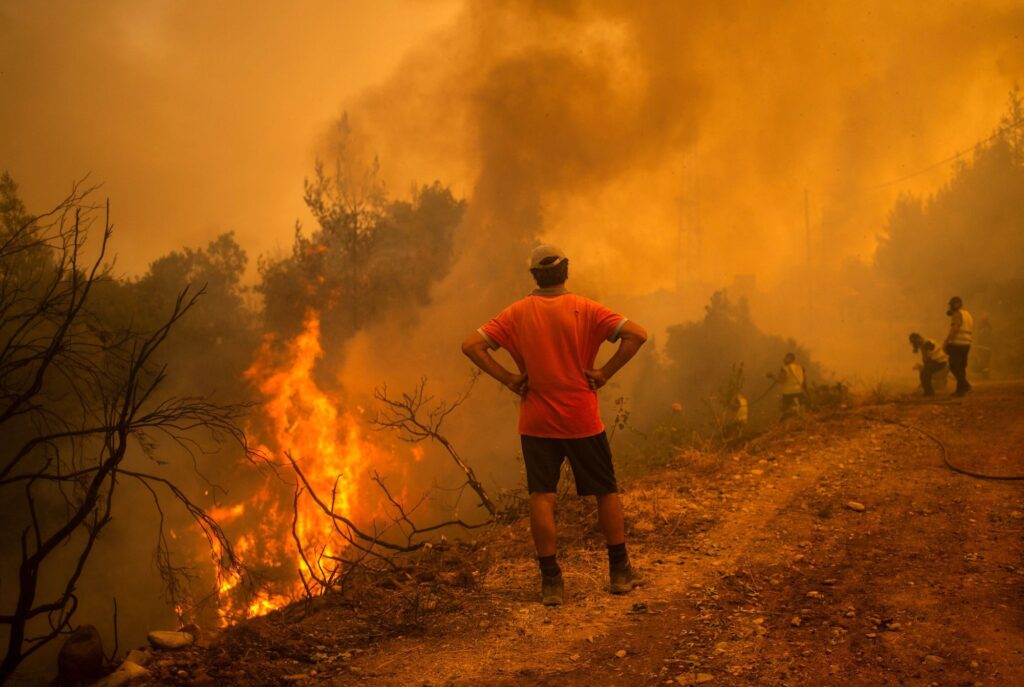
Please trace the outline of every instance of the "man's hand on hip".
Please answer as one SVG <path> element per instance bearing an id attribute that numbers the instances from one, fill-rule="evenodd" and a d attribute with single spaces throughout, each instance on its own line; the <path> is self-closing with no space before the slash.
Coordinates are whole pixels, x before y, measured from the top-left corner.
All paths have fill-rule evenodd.
<path id="1" fill-rule="evenodd" d="M 597 369 L 595 370 L 585 370 L 585 375 L 587 378 L 590 388 L 594 390 L 600 389 L 602 387 L 608 382 L 609 377 L 602 369 Z"/>
<path id="2" fill-rule="evenodd" d="M 528 376 L 525 374 L 513 375 L 511 379 L 505 382 L 506 387 L 521 397 L 525 397 L 528 390 Z"/>

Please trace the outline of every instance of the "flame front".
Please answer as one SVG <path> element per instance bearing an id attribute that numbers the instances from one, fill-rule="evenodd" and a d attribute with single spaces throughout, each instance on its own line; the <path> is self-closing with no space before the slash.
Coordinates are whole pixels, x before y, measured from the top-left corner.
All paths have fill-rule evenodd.
<path id="1" fill-rule="evenodd" d="M 361 516 L 358 479 L 366 474 L 372 447 L 362 439 L 358 424 L 351 414 L 339 409 L 340 403 L 317 385 L 314 376 L 315 367 L 322 354 L 319 317 L 314 313 L 308 314 L 302 332 L 281 349 L 271 340 L 265 342 L 246 375 L 265 399 L 252 432 L 262 443 L 260 447 L 268 456 L 289 456 L 297 463 L 312 491 L 338 514 L 355 521 Z M 270 612 L 310 592 L 318 591 L 335 578 L 347 543 L 332 518 L 306 493 L 298 495 L 278 475 L 270 474 L 261 488 L 243 503 L 217 509 L 220 523 L 245 528 L 233 541 L 237 556 L 264 581 L 257 589 L 240 592 L 240 575 L 222 570 L 217 571 L 222 623 Z"/>

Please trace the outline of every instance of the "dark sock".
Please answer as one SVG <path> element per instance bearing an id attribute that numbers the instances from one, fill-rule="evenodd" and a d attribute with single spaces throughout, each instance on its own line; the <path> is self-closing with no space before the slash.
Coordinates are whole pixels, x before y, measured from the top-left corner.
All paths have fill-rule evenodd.
<path id="1" fill-rule="evenodd" d="M 615 567 L 620 566 L 628 562 L 628 556 L 625 543 L 619 543 L 621 544 L 607 545 L 609 562 L 610 567 Z"/>
<path id="2" fill-rule="evenodd" d="M 546 577 L 555 577 L 561 574 L 561 571 L 557 561 L 556 555 L 549 555 L 551 556 L 538 557 L 538 560 L 542 575 Z"/>

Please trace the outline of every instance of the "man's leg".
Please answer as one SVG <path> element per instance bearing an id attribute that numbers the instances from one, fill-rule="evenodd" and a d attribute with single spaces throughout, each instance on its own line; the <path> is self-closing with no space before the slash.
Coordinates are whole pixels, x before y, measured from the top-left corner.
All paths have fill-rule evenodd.
<path id="1" fill-rule="evenodd" d="M 542 603 L 546 605 L 557 605 L 562 603 L 564 595 L 564 585 L 556 555 L 557 546 L 555 516 L 556 493 L 563 456 L 561 441 L 525 436 L 521 437 L 530 498 L 530 525 L 542 578 L 541 591 Z"/>
<path id="2" fill-rule="evenodd" d="M 949 358 L 948 363 L 950 371 L 956 380 L 956 391 L 958 392 L 961 388 L 962 383 L 961 378 L 962 373 L 959 362 L 959 354 L 956 346 L 948 346 L 948 354 Z"/>
<path id="3" fill-rule="evenodd" d="M 964 393 L 971 391 L 972 387 L 967 378 L 968 358 L 969 357 L 970 345 L 963 347 L 962 359 L 963 371 Z"/>
<path id="4" fill-rule="evenodd" d="M 592 437 L 566 441 L 567 452 L 577 486 L 577 493 L 582 496 L 594 495 L 596 499 L 599 525 L 606 539 L 610 572 L 610 590 L 615 594 L 627 593 L 640 582 L 640 578 L 631 567 L 626 548 L 622 506 L 619 498 L 611 451 L 606 434 L 602 433 Z"/>
<path id="5" fill-rule="evenodd" d="M 930 362 L 924 364 L 920 372 L 920 381 L 925 396 L 930 396 L 934 395 L 934 390 L 932 380 L 934 374 L 939 368 L 939 367 Z"/>
<path id="6" fill-rule="evenodd" d="M 618 493 L 602 494 L 596 496 L 599 525 L 608 545 L 611 546 L 624 543 L 625 539 L 623 511 Z"/>
<path id="7" fill-rule="evenodd" d="M 949 346 L 949 363 L 950 369 L 957 381 L 957 385 L 955 395 L 962 396 L 971 388 L 966 377 L 967 355 L 967 347 L 955 345 Z"/>
<path id="8" fill-rule="evenodd" d="M 784 419 L 797 415 L 799 412 L 799 394 L 783 394 L 782 399 L 782 406 L 783 408 L 782 415 Z"/>
<path id="9" fill-rule="evenodd" d="M 538 558 L 543 558 L 555 555 L 557 550 L 555 515 L 556 493 L 531 493 L 530 498 L 530 520 L 531 532 L 537 553 Z"/>
<path id="10" fill-rule="evenodd" d="M 641 577 L 631 566 L 625 542 L 624 521 L 622 505 L 618 493 L 596 494 L 599 525 L 606 540 L 608 553 L 610 576 L 610 592 L 617 594 L 627 593 L 642 582 Z"/>
<path id="11" fill-rule="evenodd" d="M 530 515 L 531 531 L 534 541 L 541 573 L 541 600 L 545 606 L 560 605 L 564 598 L 564 584 L 560 567 L 557 562 L 556 553 L 556 538 L 555 511 L 556 493 L 530 493 Z"/>
<path id="12" fill-rule="evenodd" d="M 932 389 L 930 368 L 928 365 L 924 365 L 921 369 L 919 374 L 920 384 L 923 390 L 923 394 L 926 396 L 930 396 L 934 394 L 934 390 Z"/>

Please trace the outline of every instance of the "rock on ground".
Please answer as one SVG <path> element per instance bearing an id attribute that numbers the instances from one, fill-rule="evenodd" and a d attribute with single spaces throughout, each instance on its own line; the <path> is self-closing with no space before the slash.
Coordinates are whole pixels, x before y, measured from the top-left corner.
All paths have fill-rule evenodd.
<path id="1" fill-rule="evenodd" d="M 90 687 L 124 687 L 149 676 L 149 671 L 143 667 L 131 661 L 125 660 L 117 670 L 94 684 Z"/>
<path id="2" fill-rule="evenodd" d="M 167 631 L 152 631 L 147 635 L 147 639 L 155 649 L 172 650 L 181 649 L 192 645 L 195 641 L 193 635 L 185 632 Z"/>

